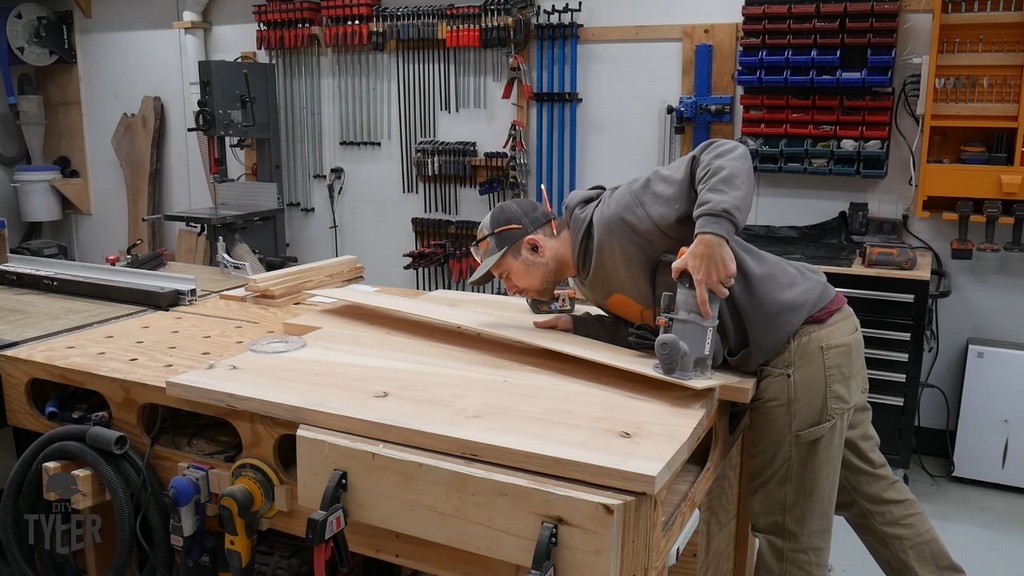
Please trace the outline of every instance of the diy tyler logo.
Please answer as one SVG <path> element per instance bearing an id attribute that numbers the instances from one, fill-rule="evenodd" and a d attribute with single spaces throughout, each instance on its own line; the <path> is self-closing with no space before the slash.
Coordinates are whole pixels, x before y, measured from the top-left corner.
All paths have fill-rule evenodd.
<path id="1" fill-rule="evenodd" d="M 42 546 L 49 551 L 54 551 L 60 554 L 68 554 L 102 542 L 100 531 L 102 519 L 99 515 L 75 513 L 70 501 L 73 496 L 86 495 L 78 486 L 76 478 L 71 473 L 59 472 L 48 477 L 45 491 L 56 495 L 60 500 L 54 502 L 50 514 L 29 514 L 25 516 L 29 524 L 28 537 L 30 546 L 37 545 L 36 539 L 41 530 L 43 539 Z"/>

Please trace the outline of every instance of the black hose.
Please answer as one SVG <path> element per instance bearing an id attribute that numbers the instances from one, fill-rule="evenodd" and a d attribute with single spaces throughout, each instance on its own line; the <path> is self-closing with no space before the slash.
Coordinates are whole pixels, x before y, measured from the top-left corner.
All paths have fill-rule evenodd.
<path id="1" fill-rule="evenodd" d="M 127 445 L 127 437 L 120 433 L 99 427 L 68 425 L 49 432 L 29 447 L 21 457 L 11 474 L 0 504 L 0 543 L 6 559 L 0 558 L 0 574 L 16 576 L 31 576 L 35 574 L 36 557 L 28 542 L 26 513 L 38 509 L 43 490 L 41 465 L 56 459 L 83 460 L 99 475 L 113 502 L 117 529 L 117 551 L 109 574 L 120 576 L 130 568 L 136 542 L 137 520 L 146 519 L 148 529 L 149 546 L 144 539 L 138 540 L 148 553 L 148 560 L 142 573 L 146 576 L 170 575 L 173 557 L 170 545 L 169 517 L 160 480 L 138 452 Z M 40 559 L 45 567 L 62 564 L 62 559 L 45 558 L 45 552 Z M 42 547 L 37 545 L 34 549 L 42 552 Z"/>

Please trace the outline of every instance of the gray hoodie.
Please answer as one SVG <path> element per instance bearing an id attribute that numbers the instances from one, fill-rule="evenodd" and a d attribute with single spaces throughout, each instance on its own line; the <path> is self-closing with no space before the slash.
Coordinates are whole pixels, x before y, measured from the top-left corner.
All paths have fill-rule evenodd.
<path id="1" fill-rule="evenodd" d="M 735 370 L 753 373 L 763 363 L 775 357 L 802 324 L 836 295 L 823 273 L 809 265 L 788 261 L 757 249 L 735 236 L 747 221 L 754 193 L 754 177 L 748 148 L 733 140 L 710 140 L 677 161 L 637 179 L 612 188 L 599 187 L 571 192 L 564 205 L 577 271 L 573 286 L 610 316 L 581 314 L 574 317 L 574 333 L 628 347 L 629 328 L 636 324 L 654 325 L 654 314 L 662 292 L 675 292 L 669 262 L 658 262 L 662 255 L 675 255 L 680 247 L 690 245 L 695 234 L 710 233 L 728 240 L 736 261 L 737 273 L 729 297 L 721 303 L 718 332 L 724 345 L 724 357 Z"/>

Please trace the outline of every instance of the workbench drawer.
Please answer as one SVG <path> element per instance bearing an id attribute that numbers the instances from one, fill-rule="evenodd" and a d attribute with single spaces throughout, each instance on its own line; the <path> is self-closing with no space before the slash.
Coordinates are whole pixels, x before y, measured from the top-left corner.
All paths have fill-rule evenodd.
<path id="1" fill-rule="evenodd" d="M 841 288 L 837 288 L 838 292 L 842 293 L 848 300 L 850 306 L 859 317 L 871 317 L 911 321 L 914 316 L 914 296 L 910 294 Z"/>
<path id="2" fill-rule="evenodd" d="M 639 499 L 632 494 L 607 491 L 503 468 L 302 425 L 297 434 L 297 464 L 298 502 L 303 506 L 317 510 L 328 479 L 336 468 L 347 473 L 348 491 L 342 496 L 351 530 L 358 532 L 361 526 L 383 529 L 519 566 L 529 566 L 543 521 L 553 522 L 560 526 L 556 554 L 559 574 L 594 576 L 632 574 L 630 546 L 637 535 L 630 530 Z"/>
<path id="3" fill-rule="evenodd" d="M 911 335 L 909 331 L 902 331 L 903 330 L 909 330 L 909 326 L 905 327 L 900 325 L 901 331 L 890 331 L 881 329 L 864 327 L 864 322 L 862 319 L 862 332 L 866 348 L 877 350 L 907 353 L 909 354 L 912 349 Z"/>

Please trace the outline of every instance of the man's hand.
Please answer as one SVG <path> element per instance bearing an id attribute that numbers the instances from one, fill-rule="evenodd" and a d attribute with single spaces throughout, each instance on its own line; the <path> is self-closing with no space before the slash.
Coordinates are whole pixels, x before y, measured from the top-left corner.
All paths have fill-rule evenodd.
<path id="1" fill-rule="evenodd" d="M 571 315 L 565 314 L 557 314 L 541 320 L 535 321 L 533 323 L 536 328 L 547 329 L 551 329 L 571 333 L 573 332 L 573 320 Z"/>
<path id="2" fill-rule="evenodd" d="M 672 276 L 677 279 L 682 272 L 687 271 L 693 277 L 699 307 L 705 319 L 712 319 L 707 290 L 713 291 L 721 300 L 729 296 L 728 287 L 732 286 L 736 271 L 735 258 L 726 240 L 714 234 L 701 234 L 696 237 L 684 256 L 672 263 Z"/>

